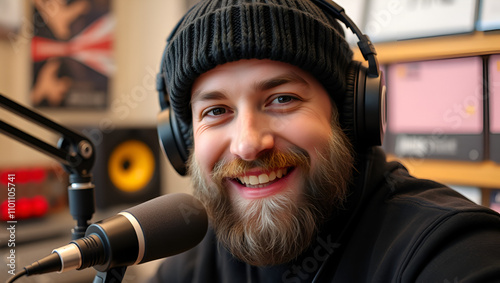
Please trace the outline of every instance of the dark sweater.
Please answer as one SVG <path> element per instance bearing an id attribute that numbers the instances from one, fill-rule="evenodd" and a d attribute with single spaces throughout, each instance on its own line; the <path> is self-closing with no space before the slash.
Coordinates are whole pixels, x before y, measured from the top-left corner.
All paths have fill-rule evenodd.
<path id="1" fill-rule="evenodd" d="M 373 147 L 362 159 L 345 208 L 335 213 L 322 227 L 317 237 L 308 250 L 292 262 L 278 266 L 258 267 L 248 265 L 233 258 L 224 248 L 217 244 L 213 231 L 209 230 L 204 240 L 196 247 L 182 254 L 168 258 L 160 267 L 152 282 L 204 282 L 367 282 L 500 282 L 500 217 L 496 212 L 473 203 L 451 189 L 438 183 L 411 177 L 403 166 L 396 162 L 386 162 L 383 150 Z"/>

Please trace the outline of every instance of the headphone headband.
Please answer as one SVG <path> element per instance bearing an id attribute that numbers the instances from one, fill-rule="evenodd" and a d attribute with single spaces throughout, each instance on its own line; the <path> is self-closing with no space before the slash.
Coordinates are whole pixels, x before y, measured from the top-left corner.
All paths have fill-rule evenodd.
<path id="1" fill-rule="evenodd" d="M 378 60 L 376 56 L 377 54 L 372 42 L 369 37 L 361 31 L 345 12 L 344 8 L 332 1 L 327 2 L 324 0 L 312 0 L 313 4 L 314 3 L 324 11 L 330 12 L 335 18 L 339 20 L 356 35 L 359 40 L 357 44 L 363 57 L 369 64 L 367 75 L 371 77 L 376 77 L 380 76 L 380 70 Z"/>

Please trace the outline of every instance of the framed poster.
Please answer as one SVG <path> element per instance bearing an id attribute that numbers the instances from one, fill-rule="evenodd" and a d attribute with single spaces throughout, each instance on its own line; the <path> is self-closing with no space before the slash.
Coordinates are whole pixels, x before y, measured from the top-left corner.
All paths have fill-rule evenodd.
<path id="1" fill-rule="evenodd" d="M 55 1 L 35 0 L 34 5 L 35 9 L 33 18 L 34 26 L 34 34 L 31 44 L 33 67 L 33 82 L 30 95 L 33 106 L 38 107 L 67 108 L 105 108 L 108 103 L 108 90 L 109 78 L 113 75 L 114 65 L 112 56 L 114 20 L 110 12 L 110 0 L 59 0 Z"/>

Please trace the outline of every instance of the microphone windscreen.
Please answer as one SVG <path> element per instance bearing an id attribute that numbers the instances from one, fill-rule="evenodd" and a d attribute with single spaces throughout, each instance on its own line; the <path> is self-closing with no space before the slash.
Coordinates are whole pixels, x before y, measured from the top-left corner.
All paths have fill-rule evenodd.
<path id="1" fill-rule="evenodd" d="M 203 204 L 192 196 L 188 194 L 180 193 L 168 194 L 161 196 L 128 209 L 124 210 L 135 217 L 140 225 L 144 235 L 145 249 L 143 258 L 139 263 L 147 262 L 153 260 L 178 254 L 190 249 L 197 245 L 204 237 L 206 233 L 208 225 L 207 215 Z"/>

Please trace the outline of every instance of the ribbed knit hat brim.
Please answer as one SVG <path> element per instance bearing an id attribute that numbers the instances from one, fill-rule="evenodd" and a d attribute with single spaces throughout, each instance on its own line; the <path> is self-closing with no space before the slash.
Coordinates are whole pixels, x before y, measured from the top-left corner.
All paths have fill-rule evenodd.
<path id="1" fill-rule="evenodd" d="M 199 3 L 187 14 L 167 45 L 163 70 L 172 107 L 179 119 L 186 124 L 191 124 L 190 92 L 192 84 L 199 75 L 221 64 L 242 59 L 269 59 L 289 63 L 309 72 L 318 79 L 332 96 L 343 93 L 345 86 L 345 72 L 352 59 L 352 51 L 343 36 L 343 32 L 338 22 L 308 0 L 227 0 L 215 1 L 207 0 Z"/>

